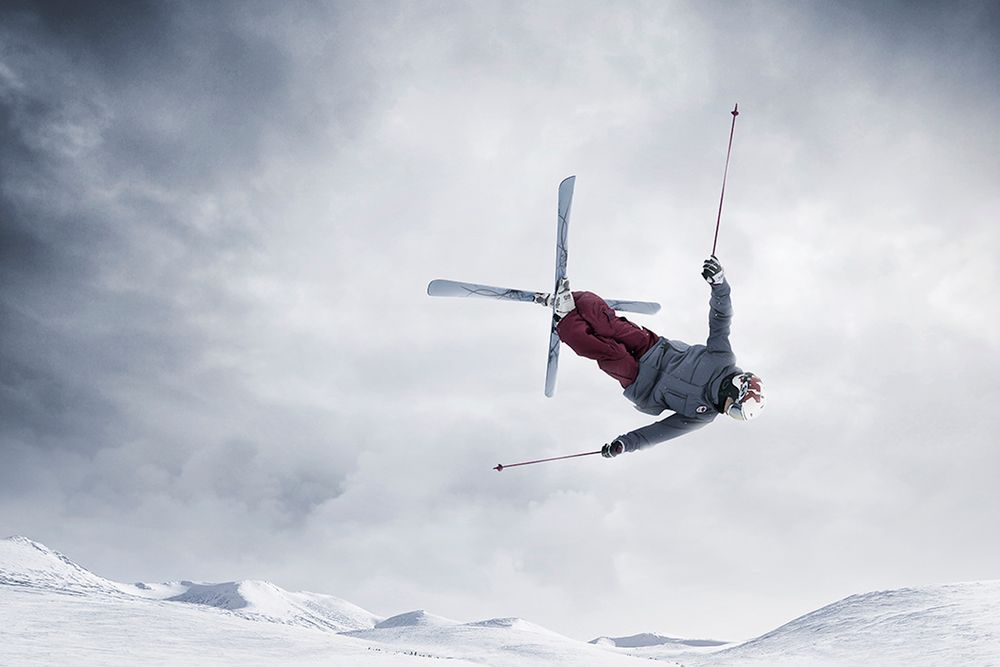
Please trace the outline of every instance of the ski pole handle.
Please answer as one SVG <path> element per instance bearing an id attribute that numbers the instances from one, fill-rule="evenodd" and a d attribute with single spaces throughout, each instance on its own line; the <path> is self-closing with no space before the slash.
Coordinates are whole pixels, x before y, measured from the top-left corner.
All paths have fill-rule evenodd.
<path id="1" fill-rule="evenodd" d="M 504 465 L 505 464 L 499 464 L 495 467 L 493 469 L 500 472 L 506 468 L 521 466 L 567 459 L 593 455 L 597 454 L 601 454 L 601 450 L 596 451 L 576 454 L 572 455 L 549 458 Z"/>

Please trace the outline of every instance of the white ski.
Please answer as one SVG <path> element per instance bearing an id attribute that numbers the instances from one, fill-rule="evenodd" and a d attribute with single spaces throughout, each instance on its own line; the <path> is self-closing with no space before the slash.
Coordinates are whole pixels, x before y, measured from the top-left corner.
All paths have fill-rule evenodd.
<path id="1" fill-rule="evenodd" d="M 486 299 L 512 301 L 546 305 L 550 304 L 551 294 L 547 293 L 500 287 L 441 279 L 437 279 L 430 282 L 427 287 L 427 292 L 429 296 L 442 297 L 480 298 Z M 653 302 L 649 302 L 619 299 L 607 299 L 606 302 L 616 311 L 629 312 L 645 314 L 656 314 L 660 309 L 660 304 Z"/>
<path id="2" fill-rule="evenodd" d="M 558 193 L 555 278 L 553 288 L 553 294 L 557 290 L 560 283 L 566 275 L 568 255 L 568 227 L 576 176 L 570 176 L 560 183 Z M 552 397 L 555 392 L 560 346 L 560 340 L 556 328 L 558 323 L 553 307 L 553 316 L 550 325 L 550 335 L 544 392 L 547 397 Z"/>

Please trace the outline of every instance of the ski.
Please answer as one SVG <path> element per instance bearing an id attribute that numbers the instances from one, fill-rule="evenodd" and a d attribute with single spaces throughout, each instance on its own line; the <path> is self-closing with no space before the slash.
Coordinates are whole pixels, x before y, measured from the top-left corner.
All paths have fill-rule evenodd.
<path id="1" fill-rule="evenodd" d="M 547 293 L 470 283 L 441 279 L 437 279 L 430 282 L 427 287 L 428 296 L 441 297 L 477 298 L 542 304 L 547 305 L 550 301 L 551 294 Z M 653 315 L 660 311 L 660 303 L 619 299 L 608 299 L 607 303 L 616 311 L 628 312 Z"/>
<path id="2" fill-rule="evenodd" d="M 628 312 L 651 315 L 658 313 L 661 307 L 659 303 L 629 300 L 607 299 L 606 302 L 613 310 L 624 312 Z"/>
<path id="3" fill-rule="evenodd" d="M 509 288 L 505 288 L 440 279 L 429 282 L 427 289 L 428 295 L 439 297 L 464 297 L 485 298 L 497 300 L 505 300 L 534 303 L 544 303 L 549 295 L 544 293 Z"/>
<path id="4" fill-rule="evenodd" d="M 568 256 L 568 227 L 576 176 L 570 176 L 560 183 L 558 190 L 556 253 L 555 276 L 552 294 L 556 292 L 560 283 L 566 275 Z M 547 397 L 552 397 L 555 392 L 560 346 L 560 339 L 557 332 L 557 320 L 553 306 L 553 315 L 550 327 L 550 335 L 544 392 Z"/>

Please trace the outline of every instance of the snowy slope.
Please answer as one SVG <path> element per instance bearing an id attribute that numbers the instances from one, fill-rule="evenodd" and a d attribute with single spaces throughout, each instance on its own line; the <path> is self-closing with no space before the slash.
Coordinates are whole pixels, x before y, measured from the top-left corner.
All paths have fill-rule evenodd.
<path id="1" fill-rule="evenodd" d="M 95 664 L 183 663 L 205 665 L 292 664 L 408 665 L 448 659 L 450 665 L 633 665 L 636 660 L 558 635 L 521 619 L 504 618 L 465 624 L 419 610 L 384 619 L 333 596 L 288 592 L 267 582 L 253 581 L 201 584 L 186 581 L 157 584 L 124 584 L 101 578 L 41 544 L 19 537 L 0 540 L 0 664 Z"/>
<path id="2" fill-rule="evenodd" d="M 254 621 L 209 607 L 131 597 L 70 594 L 46 589 L 0 585 L 0 665 L 60 666 L 69 665 L 111 665 L 115 666 L 154 665 L 244 666 L 253 665 L 356 665 L 367 667 L 442 665 L 438 660 L 414 657 L 335 633 L 291 625 Z M 448 666 L 472 667 L 475 663 L 455 659 Z"/>
<path id="3" fill-rule="evenodd" d="M 594 644 L 636 657 L 649 658 L 664 661 L 678 661 L 687 660 L 696 655 L 717 652 L 736 644 L 714 640 L 683 639 L 652 633 L 642 633 L 624 637 L 600 637 L 589 642 Z"/>
<path id="4" fill-rule="evenodd" d="M 390 618 L 372 629 L 345 633 L 349 636 L 364 639 L 402 651 L 413 651 L 420 655 L 466 659 L 488 665 L 500 666 L 592 665 L 596 666 L 635 665 L 636 658 L 577 641 L 558 634 L 519 618 L 499 618 L 469 623 L 462 623 L 418 611 Z"/>
<path id="5" fill-rule="evenodd" d="M 155 584 L 124 584 L 102 578 L 77 565 L 61 554 L 29 539 L 20 536 L 0 540 L 0 584 L 16 585 L 59 592 L 133 596 L 152 599 L 177 601 L 216 607 L 248 619 L 318 628 L 339 632 L 373 627 L 381 618 L 337 597 L 310 593 L 293 593 L 264 581 L 248 581 L 207 584 L 186 581 Z"/>
<path id="6" fill-rule="evenodd" d="M 187 590 L 166 598 L 171 601 L 205 605 L 227 610 L 249 619 L 324 629 L 339 632 L 373 627 L 381 618 L 352 604 L 333 596 L 301 592 L 290 592 L 265 581 L 242 581 L 217 584 L 197 584 L 189 582 L 181 582 Z"/>
<path id="7" fill-rule="evenodd" d="M 1000 580 L 911 588 L 854 595 L 794 620 L 756 639 L 723 651 L 688 661 L 693 665 L 797 665 L 808 664 L 841 665 L 875 664 L 884 665 L 1000 665 Z"/>
<path id="8" fill-rule="evenodd" d="M 653 633 L 641 633 L 635 635 L 614 638 L 610 637 L 601 637 L 593 640 L 589 643 L 622 648 L 667 647 L 683 649 L 698 648 L 717 648 L 725 645 L 729 642 L 713 640 L 684 639 L 674 638 Z"/>
<path id="9" fill-rule="evenodd" d="M 71 593 L 94 593 L 119 594 L 123 592 L 124 586 L 100 577 L 77 565 L 61 554 L 26 538 L 17 536 L 0 541 L 0 585 L 21 585 Z"/>
<path id="10" fill-rule="evenodd" d="M 336 597 L 307 593 L 291 593 L 266 582 L 122 584 L 99 577 L 52 550 L 24 538 L 0 539 L 0 664 L 126 664 L 157 663 L 213 665 L 281 664 L 406 665 L 431 664 L 512 666 L 648 664 L 649 658 L 696 667 L 718 665 L 1000 665 L 1000 581 L 931 586 L 855 595 L 798 618 L 758 638 L 736 646 L 649 634 L 599 639 L 590 644 L 570 639 L 519 618 L 499 618 L 465 624 L 420 610 L 382 619 Z"/>

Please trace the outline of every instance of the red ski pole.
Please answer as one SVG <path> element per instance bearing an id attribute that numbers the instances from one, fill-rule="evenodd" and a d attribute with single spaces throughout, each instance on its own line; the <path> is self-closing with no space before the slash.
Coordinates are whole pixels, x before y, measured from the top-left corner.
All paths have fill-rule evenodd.
<path id="1" fill-rule="evenodd" d="M 712 256 L 715 256 L 721 218 L 722 209 L 731 151 L 736 118 L 739 114 L 738 109 L 738 102 L 731 113 L 733 117 L 729 139 L 721 194 L 714 240 L 713 243 Z"/>
<path id="2" fill-rule="evenodd" d="M 567 459 L 593 455 L 601 454 L 603 450 L 599 450 L 595 451 L 565 456 L 556 457 L 538 460 L 504 465 L 505 464 L 499 464 L 493 469 L 499 472 L 506 468 L 528 465 L 540 463 Z"/>

